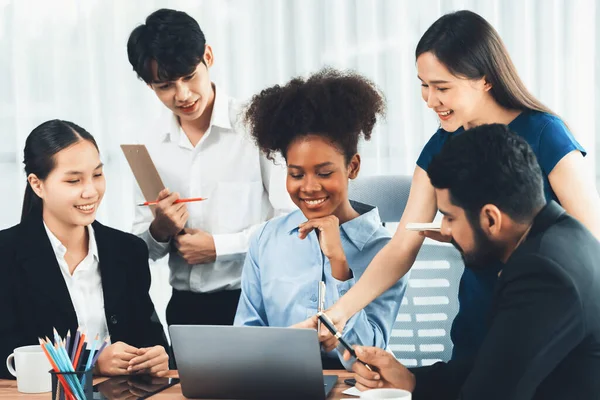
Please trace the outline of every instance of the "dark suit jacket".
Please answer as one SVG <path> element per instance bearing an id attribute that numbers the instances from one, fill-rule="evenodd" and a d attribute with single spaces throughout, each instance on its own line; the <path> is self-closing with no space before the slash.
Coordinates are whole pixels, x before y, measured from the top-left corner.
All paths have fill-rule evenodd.
<path id="1" fill-rule="evenodd" d="M 38 337 L 53 337 L 54 326 L 63 337 L 70 328 L 72 335 L 78 328 L 77 317 L 65 282 L 49 239 L 44 228 L 41 216 L 33 214 L 20 224 L 0 232 L 0 378 L 13 378 L 8 372 L 4 361 L 16 347 L 38 343 Z M 168 350 L 162 326 L 155 316 L 155 309 L 149 295 L 150 277 L 147 246 L 142 240 L 130 234 L 106 227 L 95 221 L 93 226 L 98 249 L 100 271 L 104 296 L 105 315 L 112 343 L 121 341 L 136 347 L 148 347 L 161 344 Z"/>
<path id="2" fill-rule="evenodd" d="M 557 399 L 600 399 L 600 242 L 580 223 L 568 215 L 558 204 L 551 201 L 536 217 L 527 238 L 509 258 L 497 283 L 489 331 L 476 358 L 471 361 L 440 363 L 427 367 L 413 369 L 417 383 L 413 396 L 414 400 L 427 399 L 487 399 L 509 399 L 513 400 L 536 399 L 552 400 Z"/>

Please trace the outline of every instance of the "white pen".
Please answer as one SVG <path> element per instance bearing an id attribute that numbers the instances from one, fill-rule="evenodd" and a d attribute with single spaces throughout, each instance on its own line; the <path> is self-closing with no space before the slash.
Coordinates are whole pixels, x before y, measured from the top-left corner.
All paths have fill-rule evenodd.
<path id="1" fill-rule="evenodd" d="M 320 281 L 319 284 L 318 293 L 318 297 L 317 312 L 324 312 L 325 296 L 326 288 L 325 283 L 324 281 Z M 317 329 L 319 333 L 320 331 L 320 325 L 321 323 L 319 319 L 318 321 L 318 325 Z"/>

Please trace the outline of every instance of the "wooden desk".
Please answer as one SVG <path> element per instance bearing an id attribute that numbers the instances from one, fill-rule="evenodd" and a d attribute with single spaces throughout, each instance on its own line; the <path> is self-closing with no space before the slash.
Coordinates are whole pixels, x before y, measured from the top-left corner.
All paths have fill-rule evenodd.
<path id="1" fill-rule="evenodd" d="M 18 393 L 16 381 L 12 380 L 0 380 L 0 399 L 43 399 L 47 400 L 51 399 L 51 393 L 29 394 Z M 326 370 L 323 374 L 330 375 L 338 375 L 338 381 L 336 385 L 327 400 L 338 400 L 344 398 L 351 397 L 342 394 L 343 391 L 350 387 L 343 383 L 344 379 L 353 377 L 353 373 L 342 370 Z M 178 384 L 151 397 L 151 399 L 161 400 L 162 399 L 185 399 L 181 392 L 180 384 Z M 169 376 L 174 377 L 178 376 L 177 371 L 171 371 Z M 98 383 L 104 380 L 106 378 L 99 378 L 94 379 L 94 383 Z"/>

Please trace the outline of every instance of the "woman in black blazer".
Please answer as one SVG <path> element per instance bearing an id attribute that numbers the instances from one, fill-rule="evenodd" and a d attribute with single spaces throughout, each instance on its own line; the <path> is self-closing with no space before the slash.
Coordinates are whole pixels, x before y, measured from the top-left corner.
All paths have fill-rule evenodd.
<path id="1" fill-rule="evenodd" d="M 95 214 L 104 194 L 105 183 L 97 145 L 93 137 L 80 127 L 68 121 L 53 120 L 44 123 L 33 130 L 26 141 L 24 163 L 28 181 L 20 224 L 0 232 L 0 360 L 4 360 L 17 347 L 38 343 L 38 337 L 53 337 L 53 327 L 63 336 L 69 329 L 73 335 L 82 321 L 93 321 L 90 325 L 110 334 L 111 344 L 100 354 L 95 372 L 102 375 L 124 375 L 134 373 L 147 373 L 157 376 L 164 376 L 168 370 L 167 345 L 162 326 L 155 316 L 154 306 L 149 296 L 150 278 L 147 247 L 143 241 L 135 236 L 104 226 L 95 220 Z M 0 378 L 11 378 L 4 363 L 0 361 Z M 77 283 L 76 275 L 90 280 Z M 92 338 L 98 332 L 87 332 Z"/>

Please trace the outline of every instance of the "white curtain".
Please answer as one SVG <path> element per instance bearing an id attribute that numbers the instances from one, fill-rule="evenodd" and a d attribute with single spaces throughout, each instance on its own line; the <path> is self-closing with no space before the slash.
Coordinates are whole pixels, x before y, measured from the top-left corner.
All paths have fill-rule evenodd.
<path id="1" fill-rule="evenodd" d="M 411 174 L 420 149 L 437 127 L 436 118 L 421 99 L 415 66 L 414 51 L 417 41 L 430 24 L 445 12 L 468 8 L 487 18 L 501 34 L 524 81 L 534 94 L 565 119 L 589 152 L 588 163 L 593 169 L 598 134 L 596 111 L 600 110 L 596 78 L 600 69 L 596 61 L 599 27 L 596 18 L 599 13 L 594 0 L 422 0 L 418 2 L 401 0 L 198 0 L 183 1 L 113 0 L 0 0 L 0 183 L 4 189 L 0 211 L 0 229 L 18 222 L 25 181 L 21 163 L 24 140 L 33 127 L 46 120 L 56 118 L 71 120 L 89 130 L 98 140 L 106 167 L 108 190 L 98 219 L 123 230 L 129 230 L 132 217 L 131 175 L 117 145 L 130 141 L 162 107 L 149 89 L 137 79 L 127 60 L 126 41 L 131 30 L 153 11 L 163 7 L 184 10 L 198 20 L 214 50 L 216 63 L 211 71 L 212 78 L 234 96 L 245 100 L 265 86 L 284 82 L 293 76 L 309 74 L 325 65 L 356 70 L 375 80 L 388 99 L 388 118 L 379 125 L 371 141 L 361 146 L 364 174 Z"/>
<path id="2" fill-rule="evenodd" d="M 156 9 L 166 7 L 185 11 L 197 19 L 214 51 L 216 63 L 211 71 L 212 78 L 233 96 L 245 100 L 265 86 L 288 81 L 293 76 L 309 74 L 325 65 L 356 70 L 374 80 L 384 92 L 388 101 L 388 118 L 379 124 L 371 141 L 361 146 L 362 174 L 411 174 L 421 148 L 437 128 L 436 117 L 422 101 L 415 68 L 414 49 L 423 32 L 440 16 L 450 11 L 469 9 L 479 13 L 491 22 L 501 34 L 523 79 L 532 92 L 567 121 L 577 138 L 589 152 L 587 160 L 590 170 L 595 170 L 595 150 L 600 148 L 596 115 L 600 115 L 599 86 L 600 67 L 596 60 L 600 31 L 596 16 L 600 16 L 600 9 L 593 0 L 205 0 L 174 1 L 124 0 L 0 0 L 0 226 L 3 230 L 19 221 L 22 196 L 26 182 L 21 163 L 25 138 L 32 129 L 43 121 L 56 118 L 70 120 L 84 127 L 97 138 L 106 168 L 107 192 L 98 217 L 104 223 L 123 230 L 130 230 L 133 213 L 132 176 L 118 145 L 145 134 L 144 127 L 163 107 L 142 81 L 138 81 L 127 60 L 126 44 L 130 31 Z M 153 269 L 152 297 L 162 320 L 170 293 L 167 268 L 158 266 Z"/>

